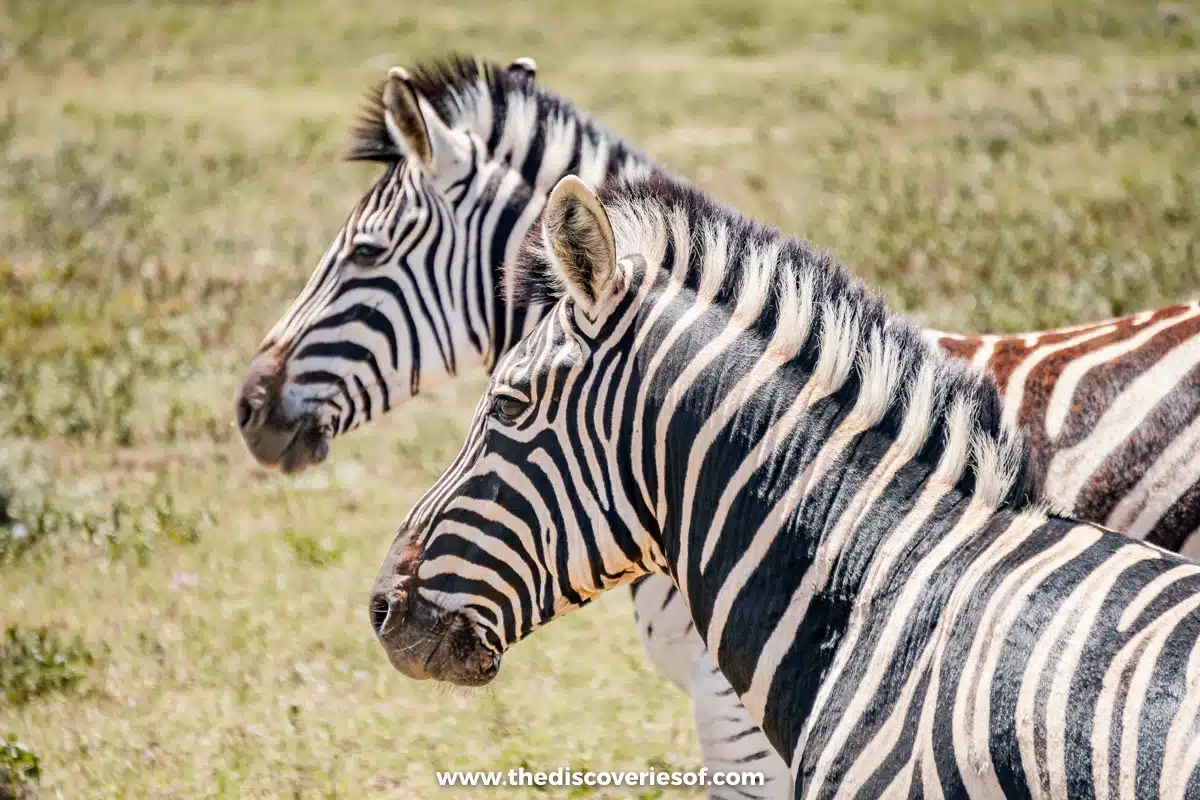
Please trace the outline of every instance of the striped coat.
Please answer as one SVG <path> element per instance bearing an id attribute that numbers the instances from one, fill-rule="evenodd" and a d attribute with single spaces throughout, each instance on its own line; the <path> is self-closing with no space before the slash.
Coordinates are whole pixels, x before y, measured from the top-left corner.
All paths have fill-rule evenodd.
<path id="1" fill-rule="evenodd" d="M 648 572 L 666 573 L 678 585 L 705 643 L 749 713 L 790 766 L 797 796 L 1200 797 L 1200 566 L 1137 540 L 1048 512 L 1032 492 L 1028 443 L 1008 424 L 993 383 L 945 357 L 821 254 L 722 208 L 686 186 L 657 177 L 606 189 L 600 199 L 574 178 L 559 183 L 543 214 L 543 231 L 524 250 L 529 291 L 560 299 L 550 316 L 498 365 L 458 457 L 402 524 L 373 589 L 372 623 L 392 663 L 407 674 L 475 685 L 493 678 L 505 648 L 606 589 Z"/>
<path id="2" fill-rule="evenodd" d="M 1200 449 L 1200 303 L 1194 302 L 1092 324 L 1019 336 L 963 336 L 936 334 L 937 342 L 949 353 L 963 357 L 988 371 L 999 384 L 1006 418 L 1026 432 L 1030 442 L 1034 476 L 1055 504 L 1080 516 L 1136 535 L 1170 550 L 1181 550 L 1193 535 L 1200 539 L 1200 482 L 1196 478 Z"/>
<path id="3" fill-rule="evenodd" d="M 596 182 L 612 176 L 646 174 L 654 163 L 561 99 L 534 84 L 532 62 L 523 58 L 506 68 L 461 60 L 402 73 L 371 94 L 363 119 L 356 125 L 349 157 L 383 162 L 383 174 L 351 214 L 300 296 L 267 336 L 248 370 L 236 404 L 240 429 L 252 453 L 266 464 L 296 471 L 325 458 L 332 439 L 400 405 L 419 391 L 474 365 L 489 367 L 544 315 L 545 306 L 530 306 L 503 290 L 516 247 L 541 208 L 546 193 L 562 175 L 572 171 Z M 707 665 L 712 663 L 691 628 L 691 618 L 668 580 L 651 575 L 636 585 L 635 604 L 643 640 L 656 666 L 677 684 L 690 690 L 695 672 L 715 691 L 693 693 L 698 719 L 720 720 L 722 732 L 700 730 L 709 766 L 762 756 L 757 763 L 770 772 L 771 752 L 747 722 L 729 722 L 744 711 Z M 1108 334 L 1087 340 L 1092 349 L 1103 344 L 1111 360 L 1092 363 L 1070 399 L 1085 413 L 1099 415 L 1121 398 L 1111 382 L 1092 380 L 1093 373 L 1117 371 L 1164 387 L 1170 368 L 1157 365 L 1171 330 L 1159 329 L 1146 341 L 1145 328 L 1116 321 Z M 1131 481 L 1123 489 L 1124 505 L 1143 509 L 1129 530 L 1169 545 L 1197 528 L 1200 463 L 1176 461 L 1172 477 L 1192 488 L 1157 520 L 1153 481 Z M 1158 455 L 1185 449 L 1193 412 L 1158 416 L 1109 446 L 1137 453 L 1141 459 L 1121 464 L 1124 476 L 1154 475 L 1166 462 Z M 1072 373 L 1070 354 L 1091 355 L 1093 350 L 1081 345 L 1019 373 L 1021 388 Z M 941 344 L 951 350 L 1006 353 L 1026 337 L 987 337 L 984 348 L 971 347 L 976 339 L 940 334 Z M 1192 327 L 1165 363 L 1200 362 L 1200 341 Z M 1197 402 L 1195 372 L 1183 375 L 1165 403 Z M 1049 398 L 1044 392 L 1027 391 L 1019 423 L 1038 418 Z M 1067 476 L 1076 482 L 1092 463 L 1077 458 Z M 1084 483 L 1078 497 L 1118 498 Z M 1103 522 L 1107 518 L 1077 504 L 1076 514 Z M 1047 493 L 1070 509 L 1050 481 Z"/>

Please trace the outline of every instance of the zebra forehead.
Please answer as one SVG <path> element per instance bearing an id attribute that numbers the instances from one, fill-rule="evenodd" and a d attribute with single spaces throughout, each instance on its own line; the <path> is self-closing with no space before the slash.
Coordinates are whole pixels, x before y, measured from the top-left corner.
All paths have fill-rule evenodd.
<path id="1" fill-rule="evenodd" d="M 390 227 L 397 202 L 403 196 L 402 187 L 404 171 L 392 164 L 372 188 L 362 199 L 347 221 L 347 228 L 355 228 L 361 230 L 380 230 Z"/>

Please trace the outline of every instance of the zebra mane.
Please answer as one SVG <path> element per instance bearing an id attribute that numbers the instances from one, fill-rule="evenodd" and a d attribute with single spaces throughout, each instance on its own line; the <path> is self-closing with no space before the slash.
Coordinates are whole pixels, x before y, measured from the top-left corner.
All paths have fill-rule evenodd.
<path id="1" fill-rule="evenodd" d="M 495 85 L 504 95 L 511 91 L 521 91 L 520 86 L 528 81 L 522 80 L 491 63 L 483 63 L 458 54 L 447 58 L 426 63 L 409 70 L 411 81 L 451 127 L 476 104 L 470 100 Z M 350 130 L 350 140 L 343 157 L 349 161 L 370 161 L 393 165 L 405 157 L 394 145 L 384 120 L 384 78 L 368 90 Z"/>
<path id="2" fill-rule="evenodd" d="M 571 160 L 561 165 L 567 173 L 581 167 L 579 158 L 602 150 L 608 156 L 609 172 L 632 163 L 654 165 L 650 156 L 636 149 L 562 97 L 536 83 L 530 74 L 509 69 L 493 62 L 455 54 L 408 69 L 411 84 L 428 101 L 451 128 L 470 129 L 483 140 L 492 158 L 521 168 L 527 152 L 561 146 Z M 384 121 L 383 89 L 386 81 L 381 81 L 369 90 L 350 130 L 350 141 L 343 156 L 348 160 L 397 164 L 405 157 L 393 144 Z M 608 175 L 589 176 L 589 180 L 598 183 Z M 572 156 L 569 150 L 576 146 L 576 136 L 581 145 Z M 553 183 L 561 172 L 548 176 Z M 533 185 L 536 174 L 526 176 Z"/>
<path id="3" fill-rule="evenodd" d="M 832 369 L 834 389 L 857 379 L 860 397 L 880 421 L 897 433 L 908 409 L 920 408 L 925 416 L 920 449 L 921 459 L 940 463 L 941 478 L 967 486 L 1000 507 L 1028 508 L 1045 502 L 1033 494 L 1027 441 L 1023 433 L 1004 421 L 999 393 L 991 376 L 961 359 L 945 355 L 910 319 L 888 310 L 882 298 L 822 250 L 804 240 L 784 234 L 710 198 L 696 188 L 659 172 L 646 178 L 609 180 L 598 192 L 614 230 L 619 258 L 634 253 L 645 255 L 649 271 L 660 265 L 671 272 L 671 280 L 729 310 L 754 320 L 748 327 L 764 343 L 793 338 L 791 363 L 842 364 Z M 563 279 L 543 241 L 540 222 L 530 227 L 509 278 L 513 294 L 529 302 L 556 302 L 566 295 Z"/>

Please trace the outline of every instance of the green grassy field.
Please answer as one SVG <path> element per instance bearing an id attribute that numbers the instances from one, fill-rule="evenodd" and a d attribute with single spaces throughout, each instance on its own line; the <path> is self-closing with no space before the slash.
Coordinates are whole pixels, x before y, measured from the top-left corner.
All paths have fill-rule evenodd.
<path id="1" fill-rule="evenodd" d="M 337 161 L 359 95 L 389 67 L 456 49 L 501 60 L 535 56 L 541 82 L 554 87 L 717 197 L 827 247 L 922 323 L 948 329 L 1020 330 L 1099 318 L 1197 296 L 1200 283 L 1200 6 L 1127 0 L 784 0 L 612 5 L 542 0 L 522 4 L 305 0 L 301 2 L 68 3 L 63 0 L 8 0 L 0 5 L 0 144 L 0 732 L 0 798 L 13 787 L 52 796 L 438 796 L 433 769 L 699 767 L 686 699 L 652 673 L 637 644 L 626 593 L 615 593 L 512 650 L 493 686 L 473 693 L 411 682 L 389 668 L 367 625 L 364 601 L 396 522 L 455 451 L 483 378 L 477 375 L 417 400 L 372 430 L 347 436 L 323 467 L 289 479 L 254 466 L 232 428 L 232 393 L 248 356 L 303 283 L 374 170 Z"/>

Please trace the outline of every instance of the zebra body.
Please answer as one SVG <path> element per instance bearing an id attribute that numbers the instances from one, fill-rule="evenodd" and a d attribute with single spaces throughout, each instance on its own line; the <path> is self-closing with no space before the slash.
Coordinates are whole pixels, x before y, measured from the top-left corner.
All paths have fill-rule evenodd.
<path id="1" fill-rule="evenodd" d="M 443 67 L 396 73 L 371 99 L 348 156 L 383 162 L 384 173 L 352 213 L 293 306 L 269 333 L 249 369 L 238 399 L 238 420 L 249 448 L 261 461 L 291 471 L 324 459 L 332 438 L 402 404 L 410 395 L 466 368 L 489 367 L 543 316 L 549 305 L 528 303 L 506 290 L 505 276 L 519 243 L 540 210 L 548 189 L 565 173 L 580 174 L 590 181 L 650 173 L 654 163 L 554 95 L 534 86 L 532 62 L 524 58 L 505 68 L 459 61 Z M 635 586 L 656 589 L 634 593 L 641 635 L 655 665 L 676 684 L 691 692 L 706 762 L 711 767 L 763 753 L 758 763 L 767 773 L 784 769 L 750 726 L 719 736 L 701 720 L 714 720 L 727 727 L 740 708 L 726 686 L 706 692 L 693 685 L 695 674 L 712 686 L 711 661 L 691 627 L 691 619 L 668 579 L 650 574 Z M 1020 339 L 944 337 L 943 345 L 1005 354 Z M 1105 409 L 1114 397 L 1081 380 L 1074 399 L 1086 409 Z M 1164 544 L 1197 527 L 1194 518 L 1169 514 Z M 1199 486 L 1200 465 L 1191 460 L 1172 473 Z M 1178 416 L 1160 421 L 1162 442 L 1178 435 Z M 1152 481 L 1130 489 L 1131 503 L 1144 505 Z M 1122 465 L 1127 476 L 1155 462 L 1143 441 L 1144 463 Z M 1062 350 L 1026 375 L 1039 376 L 1061 360 Z M 1200 510 L 1194 490 L 1181 496 L 1180 506 Z M 1153 347 L 1171 332 L 1160 330 L 1140 351 Z M 1200 359 L 1200 339 L 1192 338 L 1193 363 Z M 1151 369 L 1143 360 L 1136 365 L 1142 375 Z"/>
<path id="2" fill-rule="evenodd" d="M 1092 324 L 1054 330 L 1006 335 L 963 335 L 927 330 L 924 335 L 948 354 L 966 358 L 991 374 L 999 386 L 1005 418 L 1026 433 L 1030 442 L 1030 469 L 1035 485 L 1053 505 L 1081 519 L 1091 520 L 1196 559 L 1200 534 L 1200 303 L 1194 302 Z M 649 574 L 632 584 L 640 640 L 659 671 L 692 695 L 694 713 L 708 763 L 748 762 L 776 777 L 787 769 L 745 713 L 730 701 L 732 689 L 710 670 L 712 661 L 696 631 L 687 606 L 667 576 Z M 768 782 L 777 797 L 790 793 L 785 779 Z M 704 720 L 719 719 L 726 734 L 717 737 Z"/>
<path id="3" fill-rule="evenodd" d="M 1189 556 L 1199 555 L 1200 531 L 1200 433 L 1200 301 L 1071 328 L 1009 336 L 932 334 L 943 349 L 989 371 L 999 385 L 1006 420 L 1024 430 L 1030 442 L 1033 475 L 1049 500 L 1078 517 L 1095 521 Z"/>
<path id="4" fill-rule="evenodd" d="M 790 766 L 797 797 L 1200 797 L 1200 565 L 1139 540 L 1047 512 L 1030 493 L 1027 443 L 1005 420 L 993 382 L 941 354 L 827 257 L 724 209 L 686 186 L 659 177 L 605 189 L 601 200 L 576 178 L 563 179 L 545 206 L 542 230 L 524 249 L 527 291 L 559 300 L 550 315 L 497 366 L 459 456 L 405 520 L 381 568 L 371 603 L 372 623 L 393 665 L 407 674 L 474 685 L 492 679 L 505 648 L 604 590 L 653 571 L 673 577 L 710 652 L 751 716 Z"/>

